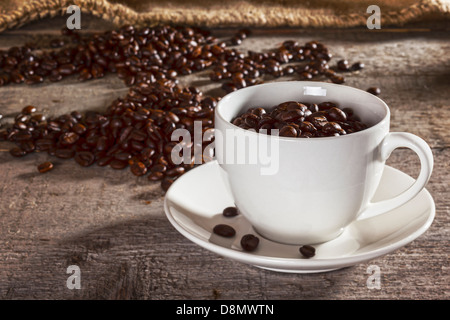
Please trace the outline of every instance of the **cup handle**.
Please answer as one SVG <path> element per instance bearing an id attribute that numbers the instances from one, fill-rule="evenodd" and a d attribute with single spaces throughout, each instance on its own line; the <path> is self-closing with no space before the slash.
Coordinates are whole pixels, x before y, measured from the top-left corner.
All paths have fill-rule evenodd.
<path id="1" fill-rule="evenodd" d="M 413 150 L 419 156 L 421 167 L 421 169 L 418 177 L 411 187 L 399 195 L 393 198 L 373 203 L 369 203 L 368 207 L 358 216 L 357 220 L 363 220 L 392 210 L 404 204 L 416 196 L 426 185 L 431 175 L 433 167 L 433 155 L 431 150 L 427 143 L 421 138 L 410 133 L 398 132 L 394 132 L 387 135 L 382 142 L 380 148 L 380 157 L 383 162 L 388 158 L 394 149 L 401 147 L 405 147 Z"/>

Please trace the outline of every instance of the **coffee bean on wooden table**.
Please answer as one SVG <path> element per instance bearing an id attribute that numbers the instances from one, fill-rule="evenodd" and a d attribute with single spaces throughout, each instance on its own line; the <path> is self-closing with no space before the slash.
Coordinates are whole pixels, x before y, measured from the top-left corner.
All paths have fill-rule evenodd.
<path id="1" fill-rule="evenodd" d="M 29 106 L 24 107 L 21 112 L 21 113 L 25 115 L 29 115 L 37 111 L 37 108 L 34 106 L 29 105 Z"/>
<path id="2" fill-rule="evenodd" d="M 22 149 L 18 147 L 13 147 L 15 148 L 10 149 L 10 154 L 15 157 L 22 157 L 26 155 L 28 153 Z"/>
<path id="3" fill-rule="evenodd" d="M 299 248 L 299 252 L 306 258 L 311 258 L 315 256 L 315 251 L 316 251 L 314 247 L 310 245 L 304 245 Z"/>
<path id="4" fill-rule="evenodd" d="M 255 250 L 258 247 L 259 243 L 259 238 L 252 234 L 245 234 L 241 239 L 240 243 L 242 248 L 246 251 L 251 252 Z"/>
<path id="5" fill-rule="evenodd" d="M 223 237 L 231 237 L 235 236 L 236 232 L 234 228 L 228 225 L 224 224 L 217 224 L 213 229 L 213 231 L 214 233 Z"/>
<path id="6" fill-rule="evenodd" d="M 352 64 L 350 68 L 351 71 L 358 71 L 364 68 L 365 66 L 365 64 L 361 62 L 357 62 L 353 64 Z"/>
<path id="7" fill-rule="evenodd" d="M 368 92 L 372 94 L 377 96 L 381 94 L 381 89 L 377 87 L 371 87 L 367 89 L 367 93 Z"/>
<path id="8" fill-rule="evenodd" d="M 343 59 L 337 62 L 337 66 L 338 70 L 343 71 L 349 71 L 350 69 L 349 62 L 347 60 Z"/>
<path id="9" fill-rule="evenodd" d="M 45 173 L 53 169 L 53 163 L 51 162 L 45 162 L 37 166 L 39 172 L 41 173 Z"/>
<path id="10" fill-rule="evenodd" d="M 93 164 L 95 160 L 95 156 L 92 152 L 88 151 L 80 151 L 76 153 L 74 157 L 75 161 L 80 165 L 84 167 L 87 167 Z"/>

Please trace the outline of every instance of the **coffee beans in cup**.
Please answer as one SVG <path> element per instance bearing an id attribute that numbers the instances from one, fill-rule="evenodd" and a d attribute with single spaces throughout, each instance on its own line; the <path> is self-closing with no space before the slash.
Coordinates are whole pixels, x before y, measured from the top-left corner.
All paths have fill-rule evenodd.
<path id="1" fill-rule="evenodd" d="M 278 129 L 278 136 L 289 137 L 309 138 L 316 137 L 325 137 L 345 135 L 367 129 L 368 125 L 364 124 L 354 112 L 351 108 L 340 108 L 337 103 L 329 102 L 323 102 L 318 104 L 293 101 L 286 101 L 271 108 L 253 107 L 232 120 L 233 124 L 244 129 L 252 129 L 258 132 L 270 134 L 275 134 L 274 129 Z"/>

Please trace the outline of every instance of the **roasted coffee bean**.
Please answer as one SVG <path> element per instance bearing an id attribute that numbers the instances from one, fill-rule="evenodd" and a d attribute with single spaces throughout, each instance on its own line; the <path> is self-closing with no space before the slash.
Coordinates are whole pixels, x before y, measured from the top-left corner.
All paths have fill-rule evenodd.
<path id="1" fill-rule="evenodd" d="M 168 190 L 173 183 L 174 181 L 173 179 L 169 178 L 165 177 L 167 178 L 163 178 L 163 180 L 161 182 L 161 187 L 164 191 L 168 191 Z"/>
<path id="2" fill-rule="evenodd" d="M 61 136 L 60 141 L 62 145 L 72 145 L 79 140 L 79 135 L 74 132 L 68 132 L 66 133 L 65 133 Z"/>
<path id="3" fill-rule="evenodd" d="M 51 139 L 46 138 L 44 139 L 38 139 L 35 141 L 36 149 L 42 151 L 46 151 L 48 150 L 55 145 L 54 141 Z"/>
<path id="4" fill-rule="evenodd" d="M 345 81 L 344 77 L 340 76 L 338 76 L 334 75 L 330 77 L 330 79 L 333 83 L 337 84 L 341 84 L 345 82 Z"/>
<path id="5" fill-rule="evenodd" d="M 236 232 L 234 228 L 228 225 L 224 224 L 217 224 L 213 229 L 213 231 L 214 233 L 223 237 L 227 237 L 227 238 L 235 236 Z"/>
<path id="6" fill-rule="evenodd" d="M 343 71 L 349 71 L 350 69 L 349 62 L 347 60 L 343 59 L 344 60 L 340 60 L 337 62 L 337 66 L 338 70 Z"/>
<path id="7" fill-rule="evenodd" d="M 294 127 L 290 125 L 286 125 L 281 128 L 279 132 L 279 135 L 285 137 L 297 137 L 298 132 Z"/>
<path id="8" fill-rule="evenodd" d="M 52 162 L 45 162 L 41 164 L 37 166 L 37 168 L 40 173 L 45 173 L 53 169 L 54 166 Z"/>
<path id="9" fill-rule="evenodd" d="M 338 134 L 345 134 L 345 132 L 338 123 L 334 122 L 326 122 L 322 128 L 322 131 L 327 134 L 331 135 Z"/>
<path id="10" fill-rule="evenodd" d="M 55 150 L 55 156 L 62 159 L 66 159 L 73 158 L 75 154 L 75 152 L 73 149 L 59 148 Z"/>
<path id="11" fill-rule="evenodd" d="M 239 213 L 238 214 L 238 209 L 235 207 L 228 207 L 224 209 L 222 213 L 224 215 L 222 216 L 229 217 L 233 217 L 238 215 Z"/>
<path id="12" fill-rule="evenodd" d="M 367 93 L 368 92 L 372 94 L 377 96 L 381 93 L 381 89 L 377 87 L 371 87 L 367 89 Z"/>
<path id="13" fill-rule="evenodd" d="M 160 180 L 164 178 L 164 173 L 162 172 L 151 172 L 148 176 L 148 180 L 152 181 L 156 181 Z"/>
<path id="14" fill-rule="evenodd" d="M 101 166 L 105 166 L 111 163 L 114 158 L 111 156 L 106 156 L 99 158 L 97 161 L 97 165 Z"/>
<path id="15" fill-rule="evenodd" d="M 141 176 L 146 174 L 147 172 L 147 168 L 143 162 L 141 162 L 137 161 L 139 162 L 134 162 L 130 167 L 131 172 L 136 176 Z"/>
<path id="16" fill-rule="evenodd" d="M 37 108 L 31 105 L 30 105 L 28 106 L 27 106 L 23 108 L 21 113 L 25 115 L 29 115 L 37 111 Z"/>
<path id="17" fill-rule="evenodd" d="M 359 62 L 352 64 L 352 66 L 350 68 L 351 71 L 358 71 L 364 68 L 365 66 L 365 64 L 360 62 Z"/>
<path id="18" fill-rule="evenodd" d="M 22 157 L 26 155 L 27 153 L 27 152 L 20 148 L 16 147 L 13 148 L 9 150 L 11 151 L 9 151 L 12 156 L 17 157 Z"/>
<path id="19" fill-rule="evenodd" d="M 327 114 L 325 116 L 328 120 L 329 121 L 342 121 L 342 122 L 346 121 L 347 117 L 344 111 L 336 107 L 332 107 L 331 109 L 327 110 Z"/>
<path id="20" fill-rule="evenodd" d="M 128 166 L 128 162 L 126 161 L 119 160 L 117 159 L 113 159 L 109 164 L 111 168 L 118 170 L 124 169 L 124 168 Z"/>
<path id="21" fill-rule="evenodd" d="M 314 247 L 310 245 L 305 245 L 299 248 L 299 252 L 306 258 L 311 258 L 315 256 L 315 251 L 316 251 Z"/>
<path id="22" fill-rule="evenodd" d="M 259 244 L 259 238 L 255 236 L 252 234 L 245 234 L 241 239 L 240 244 L 244 251 L 250 252 L 255 251 Z"/>
<path id="23" fill-rule="evenodd" d="M 182 175 L 185 171 L 185 168 L 181 166 L 176 166 L 178 167 L 175 167 L 166 171 L 165 175 L 169 177 L 174 177 Z"/>
<path id="24" fill-rule="evenodd" d="M 151 168 L 151 172 L 159 172 L 163 173 L 167 171 L 167 169 L 166 165 L 161 164 L 157 164 L 155 165 Z"/>
<path id="25" fill-rule="evenodd" d="M 91 165 L 95 162 L 95 156 L 92 152 L 86 151 L 79 151 L 81 152 L 77 152 L 74 157 L 75 161 L 80 165 L 84 167 L 87 167 Z"/>
<path id="26" fill-rule="evenodd" d="M 36 74 L 37 75 L 32 75 L 28 77 L 25 81 L 26 84 L 30 85 L 34 84 L 41 83 L 44 81 L 44 77 L 41 76 Z"/>

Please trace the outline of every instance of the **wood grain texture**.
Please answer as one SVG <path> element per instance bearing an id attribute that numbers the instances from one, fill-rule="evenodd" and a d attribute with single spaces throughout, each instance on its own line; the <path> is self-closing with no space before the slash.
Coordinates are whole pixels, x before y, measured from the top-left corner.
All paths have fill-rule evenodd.
<path id="1" fill-rule="evenodd" d="M 448 196 L 450 153 L 450 25 L 426 32 L 370 32 L 366 30 L 254 30 L 254 36 L 243 42 L 241 50 L 275 47 L 288 38 L 301 42 L 316 39 L 328 45 L 336 61 L 340 58 L 365 62 L 366 70 L 346 77 L 347 84 L 362 89 L 378 85 L 382 91 L 381 98 L 387 102 L 392 111 L 391 124 L 392 131 L 408 131 L 423 137 L 432 147 L 435 158 L 435 169 L 427 187 L 436 202 L 436 218 L 428 231 L 410 244 L 390 254 L 359 265 L 327 273 L 311 274 L 285 274 L 267 271 L 226 259 L 200 248 L 183 237 L 170 225 L 163 212 L 163 193 L 158 184 L 134 176 L 127 170 L 120 171 L 94 166 L 83 169 L 73 161 L 56 159 L 42 153 L 32 154 L 18 160 L 11 157 L 7 151 L 12 144 L 0 141 L 0 299 L 448 299 L 450 286 L 448 249 L 450 201 Z M 74 110 L 103 109 L 114 99 L 125 94 L 128 89 L 112 75 L 103 79 L 81 83 L 71 78 L 57 84 L 47 83 L 31 87 L 25 85 L 0 87 L 0 112 L 8 123 L 26 104 L 35 104 L 44 114 L 55 115 Z M 55 36 L 63 21 L 55 19 L 0 35 L 0 49 L 21 44 L 28 39 Z M 411 150 L 397 149 L 387 163 L 414 177 L 418 175 L 420 163 Z M 366 285 L 367 267 L 372 264 L 379 265 L 382 276 L 380 290 L 369 290 Z M 78 265 L 81 270 L 81 290 L 69 290 L 66 286 L 68 265 Z M 205 93 L 218 93 L 217 85 L 208 84 L 206 73 L 182 79 L 182 83 L 192 83 L 201 87 Z M 95 19 L 84 19 L 83 30 L 101 30 L 110 27 Z M 40 175 L 35 166 L 50 159 L 55 162 L 55 169 Z M 218 33 L 224 35 L 232 31 L 223 30 Z"/>

